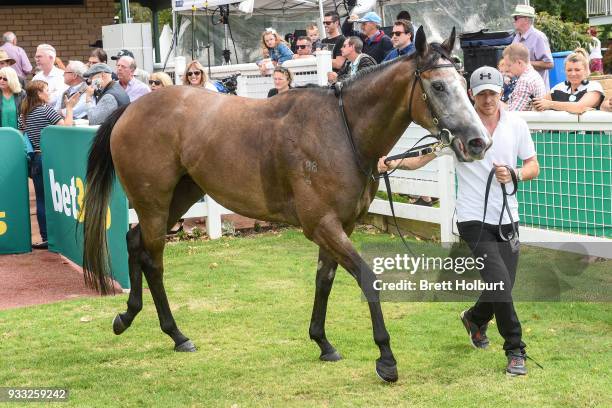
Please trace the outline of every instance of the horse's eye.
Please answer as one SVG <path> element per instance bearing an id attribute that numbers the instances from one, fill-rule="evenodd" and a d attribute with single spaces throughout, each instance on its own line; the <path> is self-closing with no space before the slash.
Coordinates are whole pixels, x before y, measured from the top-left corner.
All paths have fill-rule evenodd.
<path id="1" fill-rule="evenodd" d="M 445 90 L 445 87 L 443 83 L 439 82 L 433 82 L 432 85 L 435 91 L 441 92 Z"/>

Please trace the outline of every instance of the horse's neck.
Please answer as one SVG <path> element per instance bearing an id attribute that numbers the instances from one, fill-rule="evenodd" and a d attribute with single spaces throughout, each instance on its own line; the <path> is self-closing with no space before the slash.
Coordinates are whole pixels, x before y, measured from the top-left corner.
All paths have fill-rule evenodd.
<path id="1" fill-rule="evenodd" d="M 356 144 L 362 156 L 369 161 L 375 161 L 381 156 L 387 153 L 397 142 L 412 120 L 409 116 L 409 99 L 414 88 L 415 93 L 421 89 L 417 86 L 413 87 L 413 83 L 416 79 L 414 72 L 414 63 L 407 61 L 399 61 L 379 71 L 370 73 L 348 88 L 344 94 L 347 119 Z"/>

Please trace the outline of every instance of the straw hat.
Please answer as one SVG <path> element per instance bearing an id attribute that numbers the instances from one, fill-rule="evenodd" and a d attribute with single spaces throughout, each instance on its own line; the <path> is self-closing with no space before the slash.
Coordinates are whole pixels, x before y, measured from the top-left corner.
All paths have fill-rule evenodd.
<path id="1" fill-rule="evenodd" d="M 535 10 L 534 8 L 528 5 L 524 4 L 517 4 L 515 8 L 514 13 L 511 14 L 512 17 L 516 16 L 520 16 L 534 18 L 536 17 Z"/>
<path id="2" fill-rule="evenodd" d="M 5 61 L 6 61 L 11 65 L 15 64 L 16 62 L 14 59 L 10 58 L 5 50 L 1 49 L 0 50 L 0 62 Z"/>

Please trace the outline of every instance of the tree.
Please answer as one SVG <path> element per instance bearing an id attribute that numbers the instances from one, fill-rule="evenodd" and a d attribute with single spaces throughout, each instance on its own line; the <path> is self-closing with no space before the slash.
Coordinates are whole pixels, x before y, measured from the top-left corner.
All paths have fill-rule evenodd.
<path id="1" fill-rule="evenodd" d="M 586 14 L 586 0 L 565 0 L 561 1 L 557 0 L 533 0 L 529 3 L 535 8 L 536 12 L 546 12 L 550 15 L 555 16 L 560 16 L 563 21 L 582 23 L 589 23 Z"/>

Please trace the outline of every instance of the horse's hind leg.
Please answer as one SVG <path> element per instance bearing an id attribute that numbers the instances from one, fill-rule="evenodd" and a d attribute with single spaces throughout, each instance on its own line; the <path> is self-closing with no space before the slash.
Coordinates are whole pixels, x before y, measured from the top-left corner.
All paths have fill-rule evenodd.
<path id="1" fill-rule="evenodd" d="M 341 359 L 340 355 L 327 339 L 325 332 L 325 323 L 328 298 L 332 288 L 333 282 L 338 264 L 323 248 L 320 248 L 317 268 L 316 283 L 316 289 L 311 321 L 309 332 L 310 338 L 316 342 L 321 350 L 320 359 L 324 361 L 336 361 Z"/>
<path id="2" fill-rule="evenodd" d="M 113 322 L 113 332 L 118 335 L 123 333 L 126 329 L 130 327 L 135 317 L 142 310 L 142 271 L 140 263 L 142 247 L 140 225 L 137 225 L 130 229 L 126 235 L 128 254 L 128 261 L 130 281 L 130 292 L 127 304 L 127 311 L 116 316 Z"/>
<path id="3" fill-rule="evenodd" d="M 386 329 L 379 299 L 379 291 L 374 288 L 375 274 L 357 252 L 339 222 L 322 216 L 320 223 L 311 231 L 312 239 L 324 249 L 355 278 L 365 296 L 369 306 L 373 329 L 374 339 L 380 351 L 380 357 L 376 362 L 376 371 L 380 378 L 388 382 L 395 382 L 398 378 L 396 361 L 393 355 L 390 345 L 390 337 Z"/>
<path id="4" fill-rule="evenodd" d="M 141 265 L 156 307 L 162 331 L 171 337 L 175 343 L 175 351 L 191 352 L 196 350 L 195 346 L 178 328 L 171 312 L 163 283 L 163 252 L 165 244 L 165 236 L 169 226 L 173 225 L 180 216 L 203 194 L 201 189 L 188 176 L 184 176 L 175 187 L 168 212 L 164 216 L 160 210 L 155 214 L 150 214 L 146 219 L 146 226 L 143 219 L 141 223 L 143 230 L 143 242 L 144 250 L 141 257 Z"/>

